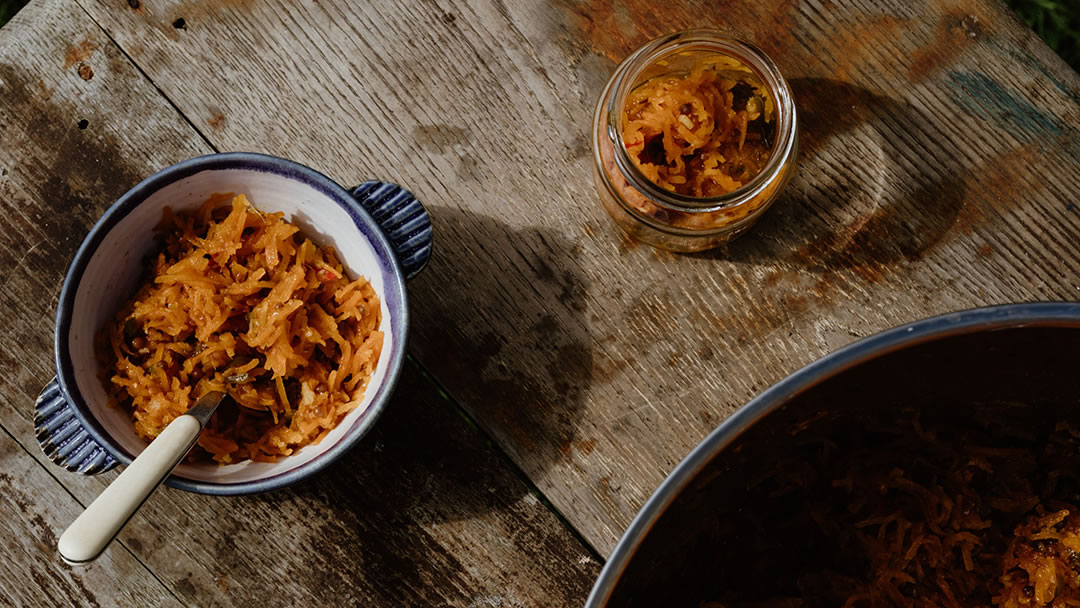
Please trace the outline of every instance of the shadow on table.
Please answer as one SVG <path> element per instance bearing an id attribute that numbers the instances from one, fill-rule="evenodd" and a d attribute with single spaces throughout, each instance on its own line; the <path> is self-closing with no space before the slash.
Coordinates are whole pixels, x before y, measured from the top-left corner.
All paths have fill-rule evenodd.
<path id="1" fill-rule="evenodd" d="M 819 272 L 849 270 L 872 281 L 897 263 L 918 259 L 941 240 L 955 222 L 964 202 L 965 186 L 949 142 L 922 111 L 901 100 L 889 98 L 838 80 L 812 78 L 791 80 L 801 123 L 800 165 L 786 192 L 748 234 L 724 248 L 702 255 L 749 263 L 787 261 L 794 267 Z"/>
<path id="2" fill-rule="evenodd" d="M 506 455 L 425 377 L 422 368 L 409 361 L 391 403 L 368 437 L 341 462 L 280 500 L 317 498 L 333 515 L 320 523 L 327 552 L 341 542 L 355 543 L 364 560 L 345 566 L 356 578 L 379 583 L 372 593 L 396 590 L 384 598 L 399 605 L 469 604 L 475 599 L 452 596 L 477 585 L 465 572 L 464 559 L 499 560 L 488 543 L 504 534 L 519 562 L 489 568 L 522 568 L 554 594 L 565 594 L 565 605 L 581 604 L 595 572 L 565 555 L 581 555 L 581 545 L 553 518 L 533 519 L 544 507 L 528 496 L 529 488 Z M 580 447 L 574 436 L 582 401 L 592 380 L 593 359 L 585 316 L 585 286 L 572 245 L 557 233 L 538 228 L 513 228 L 491 217 L 428 204 L 435 238 L 433 260 L 410 285 L 410 352 L 511 454 L 533 480 L 541 477 L 552 464 Z M 334 572 L 320 585 L 340 585 L 341 573 Z"/>
<path id="3" fill-rule="evenodd" d="M 467 605 L 484 593 L 490 593 L 493 580 L 504 576 L 520 589 L 535 585 L 560 599 L 555 603 L 570 606 L 582 602 L 595 574 L 595 564 L 582 565 L 578 560 L 585 550 L 553 517 L 536 517 L 546 507 L 533 500 L 522 500 L 529 490 L 502 453 L 459 413 L 457 407 L 443 396 L 414 362 L 408 361 L 390 405 L 369 434 L 352 451 L 317 476 L 292 488 L 256 498 L 282 514 L 303 513 L 295 525 L 311 529 L 298 536 L 304 546 L 288 548 L 314 560 L 293 582 L 315 591 L 314 595 L 338 604 L 422 606 Z"/>
<path id="4" fill-rule="evenodd" d="M 408 359 L 392 399 L 371 431 L 349 453 L 310 480 L 272 494 L 208 501 L 208 507 L 218 510 L 202 528 L 211 545 L 205 548 L 212 569 L 227 569 L 229 598 L 244 598 L 245 605 L 277 605 L 282 602 L 380 606 L 581 605 L 600 567 L 587 550 L 547 509 L 506 454 L 426 376 L 425 368 L 505 446 L 533 480 L 583 445 L 574 438 L 582 401 L 593 377 L 591 342 L 585 323 L 585 285 L 571 244 L 555 232 L 534 228 L 514 229 L 493 218 L 429 204 L 435 237 L 433 260 L 410 285 L 410 351 L 425 367 Z M 181 593 L 192 598 L 218 597 L 217 585 L 202 574 L 189 575 L 178 584 Z"/>
<path id="5" fill-rule="evenodd" d="M 495 218 L 463 210 L 430 206 L 435 235 L 435 255 L 429 268 L 409 286 L 413 321 L 410 348 L 417 358 L 534 479 L 540 478 L 554 462 L 568 458 L 574 449 L 591 450 L 589 440 L 576 437 L 582 403 L 593 380 L 594 360 L 586 316 L 586 281 L 580 268 L 577 246 L 555 231 L 538 227 L 514 228 Z"/>

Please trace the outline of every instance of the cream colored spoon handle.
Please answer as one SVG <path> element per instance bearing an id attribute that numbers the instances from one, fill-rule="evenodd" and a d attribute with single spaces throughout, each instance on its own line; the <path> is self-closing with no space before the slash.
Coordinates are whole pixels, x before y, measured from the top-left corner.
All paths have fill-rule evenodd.
<path id="1" fill-rule="evenodd" d="M 63 559 L 70 563 L 84 563 L 96 559 L 150 495 L 180 462 L 195 443 L 205 422 L 221 400 L 219 392 L 214 402 L 197 411 L 208 400 L 205 396 L 189 413 L 173 420 L 147 447 L 89 506 L 66 530 L 59 539 L 58 548 Z"/>

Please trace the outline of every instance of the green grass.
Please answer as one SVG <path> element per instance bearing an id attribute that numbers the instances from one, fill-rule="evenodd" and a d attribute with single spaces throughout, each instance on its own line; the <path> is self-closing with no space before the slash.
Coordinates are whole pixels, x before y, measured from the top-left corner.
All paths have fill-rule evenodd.
<path id="1" fill-rule="evenodd" d="M 1080 71 L 1080 4 L 1074 0 L 1007 0 L 1007 3 L 1032 29 L 1074 69 Z"/>
<path id="2" fill-rule="evenodd" d="M 7 22 L 15 13 L 27 3 L 27 0 L 0 0 L 0 26 Z"/>
<path id="3" fill-rule="evenodd" d="M 1075 70 L 1080 71 L 1080 3 L 1076 0 L 1004 0 L 1008 5 L 1053 49 Z M 27 0 L 0 0 L 0 25 L 6 23 L 20 8 L 26 4 Z"/>

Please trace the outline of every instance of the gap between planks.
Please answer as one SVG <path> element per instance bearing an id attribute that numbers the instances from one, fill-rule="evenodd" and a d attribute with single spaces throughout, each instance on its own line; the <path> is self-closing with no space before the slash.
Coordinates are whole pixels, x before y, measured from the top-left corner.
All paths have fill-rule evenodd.
<path id="1" fill-rule="evenodd" d="M 29 448 L 24 444 L 0 422 L 0 430 L 16 445 L 28 455 L 32 462 L 36 463 L 56 484 L 62 490 L 84 510 L 87 506 L 73 493 L 67 487 L 55 474 L 51 462 L 47 463 L 39 460 Z M 169 596 L 183 606 L 192 606 L 190 604 L 181 600 L 163 580 L 125 544 L 117 537 L 113 542 L 120 547 L 153 578 Z M 79 566 L 71 566 L 77 569 Z"/>
<path id="2" fill-rule="evenodd" d="M 447 402 L 475 431 L 481 440 L 492 447 L 498 454 L 503 463 L 548 510 L 572 536 L 586 548 L 592 558 L 602 566 L 606 564 L 606 559 L 596 548 L 569 520 L 536 485 L 526 473 L 495 440 L 491 432 L 477 421 L 412 354 L 407 354 L 407 364 L 413 364 L 424 379 L 435 388 L 442 400 Z"/>
<path id="3" fill-rule="evenodd" d="M 157 84 L 113 37 L 96 19 L 86 8 L 82 3 L 77 1 L 76 5 L 110 42 L 138 72 L 185 122 L 214 153 L 220 153 L 220 149 L 216 146 L 174 102 Z"/>

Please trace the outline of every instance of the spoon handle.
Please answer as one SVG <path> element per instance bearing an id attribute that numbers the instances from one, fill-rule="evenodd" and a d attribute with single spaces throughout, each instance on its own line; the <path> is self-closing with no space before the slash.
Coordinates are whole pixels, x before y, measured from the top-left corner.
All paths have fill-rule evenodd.
<path id="1" fill-rule="evenodd" d="M 87 508 L 66 530 L 59 539 L 58 548 L 63 559 L 70 563 L 83 563 L 96 559 L 132 516 L 155 488 L 159 486 L 184 457 L 198 439 L 202 426 L 200 420 L 191 414 L 186 414 L 173 420 L 142 452 Z"/>

